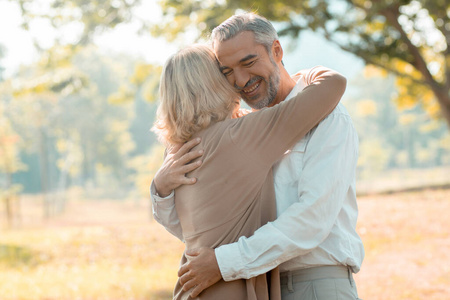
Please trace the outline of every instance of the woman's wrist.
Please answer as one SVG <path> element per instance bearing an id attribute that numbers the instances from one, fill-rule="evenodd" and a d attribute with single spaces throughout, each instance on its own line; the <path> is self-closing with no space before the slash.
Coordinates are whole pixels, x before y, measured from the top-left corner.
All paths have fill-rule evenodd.
<path id="1" fill-rule="evenodd" d="M 164 198 L 168 196 L 172 193 L 172 189 L 168 189 L 167 187 L 161 186 L 157 179 L 158 178 L 154 178 L 155 191 L 156 191 L 157 196 Z"/>

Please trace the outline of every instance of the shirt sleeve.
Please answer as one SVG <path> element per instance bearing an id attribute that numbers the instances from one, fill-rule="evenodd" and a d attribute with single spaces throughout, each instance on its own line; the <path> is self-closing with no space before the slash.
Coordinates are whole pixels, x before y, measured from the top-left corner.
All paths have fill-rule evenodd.
<path id="1" fill-rule="evenodd" d="M 356 132 L 348 115 L 337 112 L 330 115 L 315 128 L 308 143 L 303 160 L 303 168 L 298 183 L 298 200 L 282 213 L 275 221 L 268 223 L 260 228 L 250 237 L 241 237 L 237 242 L 216 248 L 215 253 L 224 280 L 228 281 L 240 278 L 249 278 L 262 274 L 295 257 L 306 254 L 311 251 L 324 241 L 329 234 L 343 205 L 344 200 L 350 186 L 354 180 L 358 153 L 358 140 Z"/>
<path id="2" fill-rule="evenodd" d="M 150 189 L 151 198 L 152 202 L 152 211 L 154 219 L 160 224 L 165 227 L 166 230 L 179 239 L 184 242 L 183 234 L 181 225 L 175 208 L 175 204 L 174 191 L 172 191 L 170 195 L 166 197 L 160 197 L 157 195 L 155 186 L 153 181 L 152 181 Z"/>

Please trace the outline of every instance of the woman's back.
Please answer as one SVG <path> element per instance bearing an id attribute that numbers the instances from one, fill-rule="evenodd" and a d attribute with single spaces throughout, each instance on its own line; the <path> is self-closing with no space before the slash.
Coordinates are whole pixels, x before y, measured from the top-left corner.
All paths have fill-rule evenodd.
<path id="1" fill-rule="evenodd" d="M 176 190 L 176 209 L 182 225 L 187 248 L 206 247 L 217 247 L 222 244 L 233 242 L 235 238 L 218 237 L 221 232 L 225 232 L 232 227 L 239 227 L 231 224 L 239 223 L 239 218 L 248 218 L 251 210 L 258 210 L 257 214 L 259 216 L 262 207 L 263 211 L 275 209 L 273 184 L 271 170 L 271 165 L 249 159 L 238 145 L 239 141 L 233 141 L 230 134 L 230 127 L 239 120 L 228 120 L 217 123 L 196 135 L 202 138 L 202 142 L 197 146 L 204 150 L 202 166 L 188 175 L 197 178 L 197 183 L 193 186 L 183 186 Z M 252 234 L 254 230 L 261 226 L 261 222 L 266 223 L 275 217 L 275 214 L 263 214 L 256 228 L 252 230 L 247 228 L 242 228 L 242 235 Z M 264 202 L 258 201 L 263 198 Z"/>
<path id="2" fill-rule="evenodd" d="M 234 141 L 230 132 L 239 120 L 227 120 L 215 124 L 195 135 L 202 138 L 202 142 L 197 146 L 204 150 L 202 166 L 189 175 L 198 178 L 195 186 L 183 186 L 177 189 L 175 198 L 177 211 L 183 231 L 186 245 L 186 249 L 201 247 L 215 248 L 221 245 L 237 241 L 240 236 L 250 236 L 260 227 L 266 223 L 275 219 L 276 215 L 275 198 L 271 165 L 251 159 L 247 156 L 250 151 L 242 151 L 238 141 Z M 199 295 L 201 299 L 267 299 L 269 290 L 266 274 L 247 280 L 238 280 L 230 282 L 220 281 Z M 189 299 L 187 294 L 182 291 L 178 283 L 175 291 L 176 299 Z M 274 279 L 278 281 L 277 272 Z M 184 263 L 187 258 L 183 257 Z"/>

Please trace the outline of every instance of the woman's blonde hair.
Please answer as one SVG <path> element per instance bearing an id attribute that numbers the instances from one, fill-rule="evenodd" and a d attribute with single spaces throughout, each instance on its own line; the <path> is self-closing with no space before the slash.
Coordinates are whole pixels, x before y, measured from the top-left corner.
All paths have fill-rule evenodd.
<path id="1" fill-rule="evenodd" d="M 168 59 L 164 66 L 160 82 L 160 104 L 157 111 L 157 119 L 152 129 L 157 134 L 160 141 L 166 145 L 186 142 L 197 132 L 208 127 L 211 123 L 224 120 L 231 115 L 236 100 L 239 96 L 220 71 L 218 63 L 211 48 L 205 45 L 193 45 L 183 49 Z"/>

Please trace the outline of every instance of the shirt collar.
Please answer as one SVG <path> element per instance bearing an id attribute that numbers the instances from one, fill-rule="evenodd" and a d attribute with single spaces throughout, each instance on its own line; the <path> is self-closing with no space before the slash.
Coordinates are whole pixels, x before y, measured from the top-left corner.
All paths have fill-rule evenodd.
<path id="1" fill-rule="evenodd" d="M 296 82 L 296 84 L 288 95 L 284 100 L 288 100 L 294 97 L 295 96 L 305 88 L 306 86 L 304 82 L 304 78 L 301 74 Z"/>

